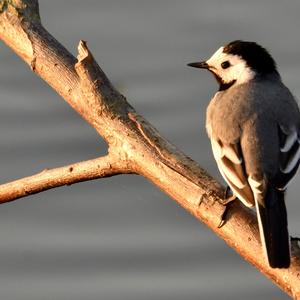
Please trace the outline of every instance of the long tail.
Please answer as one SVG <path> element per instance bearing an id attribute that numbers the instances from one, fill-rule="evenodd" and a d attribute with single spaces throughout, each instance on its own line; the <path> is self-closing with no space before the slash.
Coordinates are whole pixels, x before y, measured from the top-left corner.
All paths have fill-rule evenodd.
<path id="1" fill-rule="evenodd" d="M 290 239 L 288 231 L 287 214 L 284 199 L 284 192 L 278 190 L 271 186 L 269 186 L 264 199 L 255 199 L 257 215 L 261 240 L 263 246 L 270 266 L 273 268 L 288 268 L 290 264 Z"/>

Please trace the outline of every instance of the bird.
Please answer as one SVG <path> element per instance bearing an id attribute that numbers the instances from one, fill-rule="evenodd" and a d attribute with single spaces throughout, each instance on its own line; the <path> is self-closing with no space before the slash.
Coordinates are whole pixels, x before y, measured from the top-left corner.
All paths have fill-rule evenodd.
<path id="1" fill-rule="evenodd" d="M 256 211 L 261 242 L 266 261 L 271 268 L 289 268 L 291 260 L 287 213 L 285 202 L 285 192 L 289 183 L 296 174 L 300 161 L 300 113 L 296 99 L 290 91 L 284 84 L 278 71 L 276 63 L 269 51 L 257 43 L 251 41 L 235 40 L 219 48 L 208 60 L 189 64 L 187 66 L 209 70 L 217 80 L 219 88 L 209 103 L 206 112 L 206 130 L 211 143 L 212 150 L 218 169 L 234 195 L 247 207 L 255 207 Z"/>

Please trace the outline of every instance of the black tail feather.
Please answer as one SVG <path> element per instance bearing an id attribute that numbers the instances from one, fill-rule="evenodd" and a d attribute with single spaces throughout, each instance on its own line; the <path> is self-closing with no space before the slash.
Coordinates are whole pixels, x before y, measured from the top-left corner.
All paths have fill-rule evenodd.
<path id="1" fill-rule="evenodd" d="M 264 201 L 256 201 L 256 205 L 258 217 L 260 233 L 263 245 L 265 248 L 269 264 L 273 268 L 288 268 L 290 265 L 290 240 L 288 231 L 287 214 L 284 199 L 284 192 L 278 190 L 271 186 L 269 186 L 267 192 L 264 197 Z"/>

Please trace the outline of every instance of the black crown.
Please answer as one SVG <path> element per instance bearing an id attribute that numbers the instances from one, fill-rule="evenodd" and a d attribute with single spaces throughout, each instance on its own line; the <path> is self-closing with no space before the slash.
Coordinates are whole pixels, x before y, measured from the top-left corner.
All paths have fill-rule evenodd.
<path id="1" fill-rule="evenodd" d="M 237 55 L 246 61 L 247 65 L 258 73 L 263 75 L 272 73 L 277 72 L 276 65 L 275 61 L 266 49 L 254 42 L 243 41 L 241 40 L 237 40 L 230 43 L 224 47 L 223 52 L 228 54 Z"/>

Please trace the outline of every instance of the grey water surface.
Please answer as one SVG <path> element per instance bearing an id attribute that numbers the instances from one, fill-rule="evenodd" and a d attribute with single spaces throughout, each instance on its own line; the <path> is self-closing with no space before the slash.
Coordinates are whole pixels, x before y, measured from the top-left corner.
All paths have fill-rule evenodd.
<path id="1" fill-rule="evenodd" d="M 0 300 L 97 300 L 149 300 L 236 299 L 289 299 L 286 295 L 240 257 L 210 231 L 144 178 L 125 175 L 52 190 L 0 206 Z M 204 128 L 205 109 L 217 86 L 210 74 L 186 67 L 186 63 L 207 58 L 221 45 L 235 39 L 255 40 L 270 50 L 277 62 L 284 81 L 296 96 L 300 96 L 300 2 L 296 0 L 287 1 L 261 0 L 244 1 L 232 0 L 177 1 L 165 0 L 118 0 L 52 1 L 40 0 L 41 17 L 46 28 L 75 55 L 79 39 L 87 40 L 94 55 L 111 80 L 135 108 L 157 127 L 160 132 L 187 154 L 197 161 L 214 176 L 221 180 L 214 162 Z M 26 65 L 1 42 L 0 47 L 0 182 L 6 182 L 50 168 L 97 157 L 106 153 L 106 145 L 88 125 L 50 88 L 32 73 Z M 299 175 L 290 187 L 287 197 L 290 231 L 292 235 L 300 235 Z"/>

